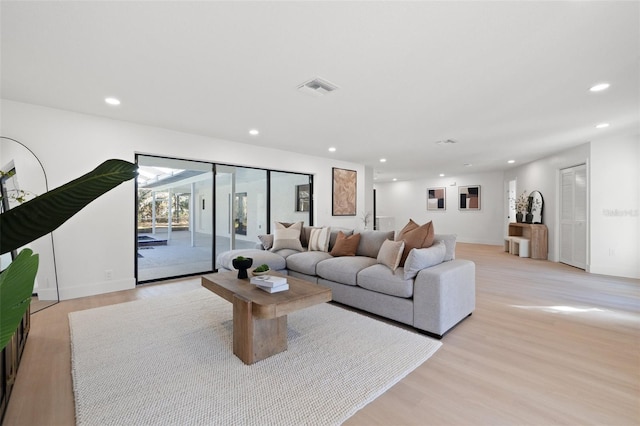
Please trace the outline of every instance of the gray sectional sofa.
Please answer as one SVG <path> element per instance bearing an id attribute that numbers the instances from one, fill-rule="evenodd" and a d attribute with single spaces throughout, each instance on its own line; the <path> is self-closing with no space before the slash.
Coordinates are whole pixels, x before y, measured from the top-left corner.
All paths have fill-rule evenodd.
<path id="1" fill-rule="evenodd" d="M 469 260 L 455 259 L 456 235 L 435 235 L 434 247 L 440 246 L 445 256 L 440 263 L 414 271 L 415 277 L 406 278 L 404 267 L 399 267 L 394 271 L 387 266 L 378 262 L 377 254 L 386 238 L 393 240 L 394 232 L 376 231 L 362 231 L 355 256 L 333 257 L 328 251 L 301 251 L 286 249 L 275 251 L 266 250 L 259 244 L 256 249 L 234 250 L 219 254 L 217 261 L 217 270 L 233 270 L 232 260 L 239 255 L 253 258 L 253 267 L 268 263 L 270 269 L 331 288 L 334 301 L 412 326 L 417 329 L 439 338 L 473 312 L 475 308 L 475 264 Z M 329 248 L 334 244 L 338 230 L 332 230 Z M 430 256 L 429 248 L 418 252 L 414 253 Z"/>

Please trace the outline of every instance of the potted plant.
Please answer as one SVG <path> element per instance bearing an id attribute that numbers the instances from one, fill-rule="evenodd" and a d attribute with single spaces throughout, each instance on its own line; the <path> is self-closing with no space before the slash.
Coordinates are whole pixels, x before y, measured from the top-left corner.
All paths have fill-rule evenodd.
<path id="1" fill-rule="evenodd" d="M 242 256 L 238 256 L 232 260 L 232 264 L 234 268 L 238 270 L 238 279 L 244 279 L 248 278 L 247 270 L 251 267 L 254 259 Z"/>
<path id="2" fill-rule="evenodd" d="M 516 222 L 521 223 L 523 222 L 523 218 L 525 213 L 527 213 L 529 204 L 529 199 L 524 190 L 521 195 L 514 200 L 515 204 L 516 216 Z"/>
<path id="3" fill-rule="evenodd" d="M 64 185 L 36 197 L 0 214 L 0 254 L 9 253 L 53 231 L 95 199 L 124 182 L 137 176 L 137 165 L 123 160 L 112 159 L 104 162 L 90 172 Z M 38 266 L 38 255 L 25 247 L 4 271 L 0 272 L 0 350 L 5 347 L 16 330 L 30 303 Z"/>

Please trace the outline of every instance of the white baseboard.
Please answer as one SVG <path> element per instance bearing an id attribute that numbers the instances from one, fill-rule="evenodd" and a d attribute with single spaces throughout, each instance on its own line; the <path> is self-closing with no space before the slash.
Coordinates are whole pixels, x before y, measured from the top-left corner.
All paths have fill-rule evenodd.
<path id="1" fill-rule="evenodd" d="M 58 294 L 55 288 L 49 288 L 43 289 L 38 288 L 36 291 L 38 298 L 38 300 L 45 301 L 57 301 L 58 299 Z"/>
<path id="2" fill-rule="evenodd" d="M 640 271 L 636 265 L 623 266 L 619 265 L 595 265 L 591 264 L 588 268 L 588 272 L 593 274 L 606 275 L 626 278 L 639 279 L 640 277 Z"/>
<path id="3" fill-rule="evenodd" d="M 101 294 L 124 290 L 134 289 L 136 284 L 134 277 L 129 279 L 117 280 L 111 280 L 80 286 L 59 288 L 60 300 L 65 300 Z"/>

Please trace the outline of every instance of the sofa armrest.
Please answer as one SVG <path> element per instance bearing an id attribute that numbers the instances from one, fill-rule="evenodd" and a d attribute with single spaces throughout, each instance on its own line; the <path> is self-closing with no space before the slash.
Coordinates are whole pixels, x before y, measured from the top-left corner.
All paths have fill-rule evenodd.
<path id="1" fill-rule="evenodd" d="M 420 271 L 416 277 L 414 283 L 414 327 L 436 335 L 441 336 L 458 323 L 473 312 L 475 308 L 475 265 L 472 261 L 461 259 L 455 259 Z"/>

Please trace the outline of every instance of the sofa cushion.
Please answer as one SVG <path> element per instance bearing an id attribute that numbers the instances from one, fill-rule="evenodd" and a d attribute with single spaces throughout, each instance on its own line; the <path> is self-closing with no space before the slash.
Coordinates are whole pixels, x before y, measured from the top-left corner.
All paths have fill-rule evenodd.
<path id="1" fill-rule="evenodd" d="M 446 251 L 444 261 L 450 261 L 455 259 L 455 251 L 457 235 L 455 234 L 436 234 L 434 237 L 434 243 L 437 241 L 443 241 L 446 247 Z"/>
<path id="2" fill-rule="evenodd" d="M 286 258 L 287 270 L 293 271 L 313 276 L 317 275 L 316 270 L 316 265 L 321 261 L 332 258 L 332 257 L 329 253 L 320 251 L 312 251 L 310 252 L 303 252 L 292 254 Z"/>
<path id="3" fill-rule="evenodd" d="M 235 269 L 232 264 L 232 260 L 238 256 L 248 257 L 253 259 L 252 267 L 256 267 L 266 263 L 272 270 L 278 271 L 286 269 L 286 262 L 284 258 L 278 254 L 268 251 L 257 249 L 242 249 L 240 250 L 232 250 L 221 253 L 217 256 L 216 263 L 217 267 L 231 270 Z"/>
<path id="4" fill-rule="evenodd" d="M 328 250 L 331 251 L 333 248 L 337 239 L 338 234 L 341 232 L 346 236 L 348 236 L 352 235 L 354 231 L 351 229 L 335 227 L 332 227 L 331 230 L 330 234 L 330 238 Z"/>
<path id="5" fill-rule="evenodd" d="M 333 257 L 346 256 L 355 256 L 360 240 L 360 234 L 355 234 L 347 236 L 340 231 L 338 235 L 334 246 L 330 253 Z"/>
<path id="6" fill-rule="evenodd" d="M 405 240 L 405 248 L 400 262 L 400 266 L 403 266 L 410 251 L 414 248 L 428 248 L 433 244 L 434 238 L 434 231 L 432 222 L 430 221 L 423 225 L 419 225 L 410 219 L 409 223 L 399 232 L 396 241 Z"/>
<path id="7" fill-rule="evenodd" d="M 298 222 L 287 226 L 284 224 L 279 222 L 275 222 L 275 226 L 273 246 L 270 250 L 274 251 L 284 249 L 291 249 L 301 251 L 303 250 L 300 238 L 303 222 Z"/>
<path id="8" fill-rule="evenodd" d="M 272 234 L 268 234 L 264 235 L 258 235 L 258 239 L 259 239 L 264 250 L 269 250 L 272 248 L 274 239 L 274 235 Z"/>
<path id="9" fill-rule="evenodd" d="M 444 259 L 446 251 L 446 246 L 444 241 L 438 241 L 428 248 L 415 248 L 411 250 L 406 260 L 404 267 L 404 280 L 412 279 L 417 275 L 420 270 L 442 263 Z"/>
<path id="10" fill-rule="evenodd" d="M 394 231 L 362 231 L 360 234 L 360 241 L 355 255 L 376 258 L 380 249 L 384 241 L 389 239 L 393 239 Z"/>
<path id="11" fill-rule="evenodd" d="M 357 285 L 357 273 L 372 265 L 376 264 L 376 259 L 362 256 L 351 256 L 347 257 L 336 257 L 321 261 L 316 266 L 316 274 L 322 278 L 344 284 L 351 285 Z"/>
<path id="12" fill-rule="evenodd" d="M 402 272 L 402 268 L 398 269 L 395 273 L 390 269 L 383 265 L 377 264 L 364 269 L 359 272 L 357 278 L 357 285 L 365 289 L 398 297 L 409 298 L 413 296 L 413 279 L 406 280 Z"/>
<path id="13" fill-rule="evenodd" d="M 404 248 L 404 241 L 397 241 L 385 240 L 382 245 L 378 253 L 377 262 L 386 266 L 393 271 L 397 270 Z"/>
<path id="14" fill-rule="evenodd" d="M 328 250 L 330 235 L 331 227 L 324 227 L 322 228 L 316 228 L 311 230 L 308 242 L 308 251 L 318 251 L 327 252 Z"/>

